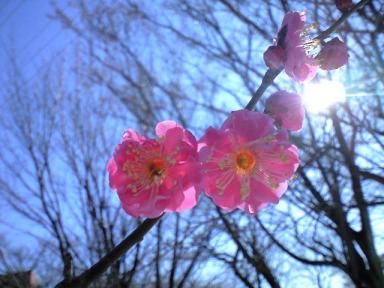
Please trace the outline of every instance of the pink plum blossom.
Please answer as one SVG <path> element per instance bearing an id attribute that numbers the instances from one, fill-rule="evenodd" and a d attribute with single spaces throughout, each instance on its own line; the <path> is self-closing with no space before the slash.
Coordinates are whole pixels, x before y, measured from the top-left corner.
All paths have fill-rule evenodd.
<path id="1" fill-rule="evenodd" d="M 316 74 L 317 68 L 310 57 L 308 57 L 306 49 L 309 44 L 304 41 L 303 37 L 305 33 L 304 29 L 305 19 L 305 14 L 297 12 L 288 12 L 285 16 L 279 34 L 280 38 L 283 32 L 282 31 L 286 30 L 285 38 L 281 41 L 286 53 L 285 70 L 288 75 L 298 82 L 304 82 L 313 79 Z"/>
<path id="2" fill-rule="evenodd" d="M 285 54 L 285 52 L 283 48 L 279 46 L 270 46 L 264 54 L 263 57 L 266 64 L 269 68 L 273 69 L 277 69 L 284 66 Z"/>
<path id="3" fill-rule="evenodd" d="M 327 70 L 332 70 L 337 69 L 345 65 L 348 61 L 348 50 L 344 42 L 340 41 L 337 37 L 335 37 L 324 45 L 322 49 L 316 58 L 319 62 L 320 68 Z"/>
<path id="4" fill-rule="evenodd" d="M 156 129 L 156 135 L 159 139 L 150 139 L 129 128 L 124 134 L 121 143 L 117 145 L 113 155 L 109 161 L 107 167 L 110 185 L 118 194 L 124 210 L 129 214 L 136 217 L 141 216 L 152 218 L 160 216 L 163 212 L 172 211 L 180 212 L 191 208 L 196 205 L 199 193 L 197 185 L 200 181 L 200 166 L 198 161 L 197 144 L 195 137 L 188 131 L 172 121 L 164 121 L 157 124 Z"/>
<path id="5" fill-rule="evenodd" d="M 270 68 L 277 68 L 277 64 L 272 66 L 273 63 L 278 63 L 278 60 L 283 60 L 285 71 L 290 77 L 299 82 L 309 81 L 315 77 L 317 71 L 317 67 L 312 58 L 307 55 L 307 50 L 311 48 L 312 46 L 311 42 L 305 43 L 304 38 L 306 32 L 306 28 L 304 28 L 305 20 L 305 16 L 303 13 L 295 12 L 288 12 L 283 19 L 282 25 L 278 33 L 276 46 L 270 46 L 264 54 L 264 58 L 266 65 Z M 284 56 L 281 56 L 281 50 L 282 48 L 284 52 Z M 279 47 L 280 49 L 272 48 L 273 47 Z"/>
<path id="6" fill-rule="evenodd" d="M 335 0 L 336 7 L 341 11 L 343 12 L 347 10 L 353 5 L 352 0 Z"/>
<path id="7" fill-rule="evenodd" d="M 302 129 L 303 125 L 304 118 L 305 112 L 303 104 L 300 96 L 294 93 L 290 93 L 286 91 L 278 91 L 269 97 L 266 102 L 266 110 L 276 121 L 280 125 L 284 128 L 293 131 L 298 131 Z"/>
<path id="8" fill-rule="evenodd" d="M 305 50 L 301 47 L 292 48 L 287 51 L 287 58 L 285 64 L 285 72 L 293 79 L 301 83 L 306 82 L 312 80 L 316 75 L 317 71 L 317 67 L 313 61 L 306 54 Z"/>
<path id="9" fill-rule="evenodd" d="M 277 203 L 279 199 L 287 189 L 288 182 L 292 177 L 298 166 L 299 162 L 297 148 L 288 142 L 288 136 L 285 130 L 276 134 L 274 130 L 274 120 L 266 114 L 244 110 L 239 110 L 231 113 L 220 129 L 209 128 L 200 141 L 201 148 L 199 152 L 203 170 L 203 187 L 207 195 L 219 206 L 227 210 L 238 208 L 250 213 L 254 214 L 269 203 Z"/>

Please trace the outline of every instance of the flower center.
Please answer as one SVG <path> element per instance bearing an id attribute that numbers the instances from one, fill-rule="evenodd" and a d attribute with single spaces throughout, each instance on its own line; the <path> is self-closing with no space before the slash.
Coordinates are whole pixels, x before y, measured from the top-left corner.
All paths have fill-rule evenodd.
<path id="1" fill-rule="evenodd" d="M 312 39 L 310 36 L 310 31 L 315 29 L 318 27 L 317 23 L 311 23 L 302 29 L 300 36 L 302 42 L 302 46 L 308 56 L 314 56 L 315 53 L 316 55 L 316 49 L 319 45 L 321 42 L 320 40 L 316 39 Z"/>
<path id="2" fill-rule="evenodd" d="M 164 160 L 162 159 L 154 158 L 156 159 L 151 160 L 148 165 L 149 178 L 153 181 L 156 182 L 158 182 L 163 178 L 166 167 L 166 164 Z"/>
<path id="3" fill-rule="evenodd" d="M 251 170 L 255 165 L 256 163 L 254 155 L 251 152 L 247 151 L 240 151 L 236 156 L 236 165 L 239 172 L 247 172 Z"/>

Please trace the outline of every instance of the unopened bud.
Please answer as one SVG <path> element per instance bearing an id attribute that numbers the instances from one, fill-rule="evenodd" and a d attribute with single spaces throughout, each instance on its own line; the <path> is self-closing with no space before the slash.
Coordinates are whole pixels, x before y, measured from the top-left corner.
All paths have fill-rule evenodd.
<path id="1" fill-rule="evenodd" d="M 279 46 L 270 46 L 266 51 L 263 56 L 265 63 L 268 67 L 272 69 L 276 69 L 282 67 L 283 67 L 284 63 L 285 53 L 283 48 Z"/>
<path id="2" fill-rule="evenodd" d="M 341 41 L 336 37 L 330 41 L 326 43 L 316 58 L 319 62 L 321 69 L 328 70 L 332 70 L 337 69 L 345 65 L 348 61 L 348 51 L 346 46 L 344 42 Z"/>
<path id="3" fill-rule="evenodd" d="M 341 11 L 343 12 L 347 10 L 353 5 L 352 0 L 335 0 L 336 7 Z"/>

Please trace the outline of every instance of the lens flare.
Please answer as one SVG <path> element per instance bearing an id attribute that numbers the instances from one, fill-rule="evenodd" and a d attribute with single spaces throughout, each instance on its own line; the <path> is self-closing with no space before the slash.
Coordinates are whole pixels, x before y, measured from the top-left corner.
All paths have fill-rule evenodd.
<path id="1" fill-rule="evenodd" d="M 342 83 L 334 81 L 322 80 L 316 83 L 311 83 L 305 84 L 304 88 L 303 97 L 303 102 L 308 112 L 317 113 L 322 112 L 326 110 L 335 103 L 345 102 L 346 98 L 346 92 L 344 87 Z"/>

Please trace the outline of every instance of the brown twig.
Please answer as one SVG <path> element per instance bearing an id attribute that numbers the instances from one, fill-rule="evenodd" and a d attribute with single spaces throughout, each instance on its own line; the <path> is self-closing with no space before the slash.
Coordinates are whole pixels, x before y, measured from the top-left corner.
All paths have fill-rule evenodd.
<path id="1" fill-rule="evenodd" d="M 78 276 L 73 278 L 68 282 L 64 280 L 59 283 L 54 287 L 58 288 L 79 287 L 87 287 L 90 283 L 96 279 L 104 272 L 117 260 L 129 250 L 129 249 L 142 240 L 146 233 L 159 221 L 162 216 L 152 219 L 147 219 L 140 225 L 129 235 L 119 244 L 115 247 L 102 258 L 98 262 Z"/>
<path id="2" fill-rule="evenodd" d="M 282 70 L 282 68 L 278 69 L 268 69 L 264 76 L 260 85 L 257 90 L 253 93 L 252 97 L 246 106 L 245 109 L 250 110 L 252 111 L 255 107 L 257 103 L 265 91 L 273 82 L 275 78 L 279 75 Z"/>
<path id="3" fill-rule="evenodd" d="M 330 27 L 323 31 L 317 36 L 312 40 L 316 40 L 321 41 L 323 40 L 336 30 L 336 28 L 342 24 L 347 18 L 357 10 L 361 8 L 366 4 L 373 0 L 362 0 L 347 11 L 332 25 Z"/>

